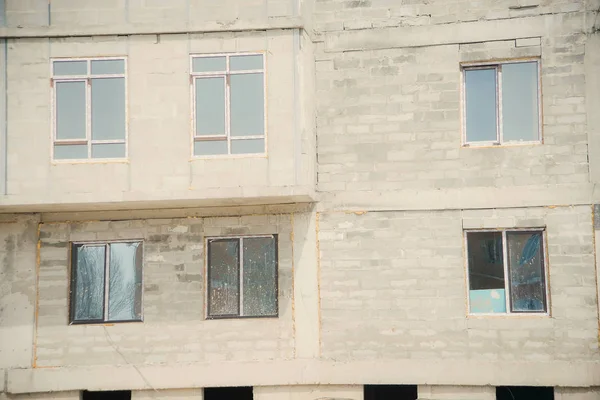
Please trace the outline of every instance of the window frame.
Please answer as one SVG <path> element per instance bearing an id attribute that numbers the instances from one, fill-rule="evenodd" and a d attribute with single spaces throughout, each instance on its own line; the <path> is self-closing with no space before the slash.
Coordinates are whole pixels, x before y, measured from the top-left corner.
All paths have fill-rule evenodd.
<path id="1" fill-rule="evenodd" d="M 467 317 L 521 317 L 525 316 L 530 317 L 551 317 L 551 311 L 550 289 L 549 276 L 548 252 L 547 239 L 547 231 L 546 227 L 529 227 L 525 228 L 505 228 L 483 229 L 464 229 L 463 236 L 465 262 L 466 302 L 467 308 Z M 471 312 L 470 301 L 470 274 L 468 233 L 484 233 L 487 232 L 502 232 L 502 245 L 504 281 L 506 311 L 505 313 L 475 313 Z M 542 246 L 543 266 L 544 270 L 542 276 L 544 286 L 545 304 L 546 311 L 542 312 L 520 311 L 512 311 L 510 272 L 508 253 L 508 247 L 507 234 L 513 232 L 538 232 L 542 234 L 541 245 Z"/>
<path id="2" fill-rule="evenodd" d="M 205 238 L 205 247 L 206 251 L 205 266 L 205 319 L 210 320 L 235 319 L 266 318 L 279 318 L 279 242 L 278 234 L 263 234 L 261 235 L 244 235 L 222 236 L 213 236 Z M 243 315 L 243 267 L 243 239 L 249 238 L 270 238 L 274 239 L 275 257 L 275 303 L 276 313 L 271 315 Z M 209 245 L 211 241 L 226 240 L 237 240 L 239 244 L 238 249 L 238 270 L 237 270 L 239 282 L 238 293 L 238 311 L 237 315 L 230 314 L 222 315 L 210 315 L 210 276 L 211 278 L 210 257 L 211 251 Z"/>
<path id="3" fill-rule="evenodd" d="M 143 239 L 126 239 L 122 240 L 92 241 L 76 241 L 70 242 L 69 251 L 69 279 L 70 283 L 69 292 L 69 325 L 92 325 L 122 323 L 135 323 L 144 322 L 144 270 L 145 248 Z M 128 320 L 108 320 L 108 304 L 110 288 L 110 244 L 121 244 L 123 243 L 139 243 L 142 248 L 142 253 L 140 263 L 140 283 L 141 287 L 140 294 L 140 318 Z M 77 275 L 76 270 L 77 260 L 75 248 L 82 245 L 99 246 L 105 246 L 104 275 L 103 319 L 95 320 L 75 320 L 75 290 L 77 283 Z"/>
<path id="4" fill-rule="evenodd" d="M 107 56 L 105 57 L 58 57 L 50 58 L 51 113 L 51 161 L 55 164 L 113 162 L 127 162 L 129 158 L 129 113 L 128 76 L 128 61 L 126 56 Z M 125 139 L 97 140 L 92 139 L 92 128 L 91 79 L 123 78 L 125 90 Z M 86 122 L 86 135 L 85 139 L 57 139 L 57 118 L 56 114 L 57 108 L 57 95 L 56 84 L 63 82 L 78 82 L 76 81 L 85 82 L 86 114 L 85 118 Z M 92 148 L 93 144 L 125 144 L 125 156 L 117 158 L 92 158 Z M 54 62 L 67 62 L 69 61 L 86 61 L 87 74 L 83 75 L 54 75 Z M 55 151 L 54 147 L 57 145 L 87 145 L 87 158 L 59 159 L 55 159 Z M 121 74 L 91 74 L 91 67 L 92 61 L 109 61 L 112 60 L 122 60 L 124 63 L 124 72 Z"/>
<path id="5" fill-rule="evenodd" d="M 190 84 L 191 118 L 191 144 L 190 148 L 192 160 L 203 159 L 236 158 L 259 157 L 267 157 L 268 153 L 268 131 L 267 116 L 268 112 L 267 95 L 267 63 L 265 51 L 257 51 L 255 52 L 241 52 L 237 53 L 233 52 L 220 53 L 190 54 L 189 67 Z M 263 73 L 263 111 L 264 131 L 263 135 L 255 135 L 239 137 L 232 139 L 230 129 L 231 92 L 230 79 L 230 75 L 256 74 Z M 203 78 L 224 78 L 225 94 L 225 135 L 212 135 L 196 136 L 196 84 L 197 80 Z M 227 154 L 205 155 L 195 155 L 194 148 L 196 142 L 209 141 L 224 138 L 227 142 Z M 250 140 L 252 139 L 264 139 L 264 152 L 260 153 L 231 154 L 231 140 Z M 230 71 L 230 58 L 238 56 L 258 56 L 262 56 L 263 65 L 263 69 Z M 193 65 L 194 59 L 205 58 L 211 58 L 215 57 L 226 57 L 226 71 L 193 72 Z"/>
<path id="6" fill-rule="evenodd" d="M 460 63 L 461 120 L 461 135 L 462 147 L 488 147 L 528 145 L 543 144 L 543 121 L 542 98 L 542 80 L 541 57 L 527 57 L 525 58 L 518 58 L 471 62 L 464 62 Z M 504 141 L 502 109 L 502 65 L 509 64 L 534 62 L 537 64 L 537 94 L 538 116 L 538 135 L 536 140 L 531 141 Z M 496 87 L 496 140 L 492 141 L 467 141 L 466 88 L 466 80 L 465 76 L 467 71 L 472 70 L 493 69 L 495 69 Z"/>

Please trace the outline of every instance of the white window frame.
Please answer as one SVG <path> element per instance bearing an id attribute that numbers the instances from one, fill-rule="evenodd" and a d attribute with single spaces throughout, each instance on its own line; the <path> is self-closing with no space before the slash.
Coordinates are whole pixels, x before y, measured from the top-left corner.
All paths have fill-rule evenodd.
<path id="1" fill-rule="evenodd" d="M 119 57 L 93 57 L 71 58 L 50 58 L 51 94 L 51 112 L 52 132 L 51 159 L 53 163 L 75 163 L 120 162 L 126 162 L 129 157 L 128 145 L 129 121 L 128 84 L 127 77 L 128 65 L 126 56 Z M 113 140 L 93 140 L 91 136 L 92 132 L 91 101 L 91 79 L 123 78 L 125 87 L 125 138 Z M 56 83 L 65 82 L 74 82 L 79 81 L 86 82 L 86 139 L 57 139 L 57 120 L 56 113 L 57 109 L 56 96 Z M 54 159 L 54 148 L 56 144 L 61 145 L 87 145 L 88 158 L 78 159 Z M 92 158 L 92 144 L 125 144 L 125 156 L 117 158 Z M 87 61 L 87 74 L 83 75 L 54 75 L 54 62 L 64 62 L 67 61 Z M 91 73 L 91 61 L 109 61 L 112 60 L 124 60 L 124 74 L 106 74 L 96 75 Z"/>
<path id="2" fill-rule="evenodd" d="M 465 258 L 466 286 L 467 317 L 505 317 L 509 316 L 514 317 L 524 316 L 533 317 L 546 317 L 550 316 L 551 304 L 550 299 L 547 236 L 546 227 L 534 227 L 530 228 L 508 228 L 486 229 L 472 229 L 464 230 L 463 234 Z M 504 282 L 506 313 L 472 313 L 470 305 L 470 278 L 468 233 L 483 233 L 486 232 L 502 232 L 503 267 L 504 273 Z M 542 235 L 541 246 L 542 244 L 543 263 L 544 291 L 546 308 L 546 312 L 515 312 L 511 311 L 511 304 L 510 293 L 511 295 L 510 283 L 507 234 L 513 232 L 540 232 Z"/>
<path id="3" fill-rule="evenodd" d="M 463 147 L 509 146 L 513 146 L 539 144 L 543 144 L 543 122 L 541 72 L 541 61 L 539 57 L 529 57 L 531 58 L 514 59 L 484 62 L 475 62 L 461 63 L 460 68 L 461 106 L 462 144 Z M 537 84 L 538 112 L 538 136 L 536 140 L 530 141 L 522 141 L 514 140 L 505 142 L 504 137 L 502 115 L 502 65 L 518 63 L 527 63 L 534 62 L 537 64 L 537 74 L 538 80 Z M 466 90 L 466 81 L 465 77 L 466 71 L 482 69 L 493 69 L 496 71 L 496 140 L 492 141 L 467 141 Z"/>
<path id="4" fill-rule="evenodd" d="M 143 239 L 116 239 L 118 240 L 94 241 L 74 241 L 69 243 L 69 311 L 69 325 L 94 325 L 103 324 L 126 323 L 144 322 L 144 275 L 145 243 Z M 110 245 L 115 244 L 121 244 L 123 243 L 139 243 L 142 247 L 140 276 L 141 280 L 140 301 L 140 319 L 126 320 L 117 320 L 113 321 L 109 320 L 109 314 L 110 270 Z M 75 291 L 76 280 L 75 276 L 74 265 L 77 262 L 76 255 L 73 250 L 77 246 L 105 246 L 104 285 L 104 289 L 103 320 L 75 320 L 74 315 L 75 311 L 73 302 L 71 297 Z"/>
<path id="5" fill-rule="evenodd" d="M 263 157 L 267 156 L 268 143 L 267 140 L 267 88 L 266 84 L 267 78 L 267 69 L 265 52 L 246 52 L 242 53 L 224 53 L 202 54 L 191 54 L 189 66 L 190 76 L 190 95 L 192 108 L 191 129 L 191 155 L 192 159 L 230 158 L 259 157 Z M 264 131 L 263 135 L 244 136 L 232 138 L 230 134 L 230 111 L 231 107 L 230 98 L 230 90 L 229 77 L 232 75 L 251 74 L 263 73 L 263 89 Z M 225 135 L 196 136 L 196 83 L 198 78 L 224 78 L 225 84 Z M 196 142 L 216 140 L 223 139 L 227 140 L 227 154 L 209 155 L 194 155 L 194 146 Z M 247 140 L 249 139 L 263 139 L 265 147 L 263 153 L 231 154 L 231 140 Z M 241 56 L 253 56 L 258 55 L 262 56 L 263 62 L 263 69 L 248 70 L 230 71 L 230 57 Z M 226 71 L 193 72 L 193 63 L 194 59 L 203 58 L 212 58 L 215 57 L 226 57 Z"/>
<path id="6" fill-rule="evenodd" d="M 228 319 L 263 318 L 278 318 L 280 312 L 279 305 L 279 277 L 280 273 L 279 266 L 279 239 L 278 234 L 250 235 L 218 236 L 205 238 L 205 274 L 206 280 L 205 285 L 205 319 L 209 320 Z M 275 254 L 276 270 L 275 285 L 276 315 L 244 315 L 243 304 L 243 274 L 244 270 L 243 265 L 243 240 L 253 238 L 272 238 L 275 242 Z M 238 270 L 239 282 L 239 313 L 236 315 L 210 315 L 209 311 L 210 305 L 210 285 L 209 281 L 210 273 L 209 242 L 217 240 L 233 240 L 239 240 L 239 266 Z"/>

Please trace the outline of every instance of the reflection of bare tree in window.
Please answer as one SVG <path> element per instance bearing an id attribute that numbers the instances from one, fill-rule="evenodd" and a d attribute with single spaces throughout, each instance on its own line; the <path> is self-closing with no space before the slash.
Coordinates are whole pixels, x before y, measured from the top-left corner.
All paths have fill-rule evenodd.
<path id="1" fill-rule="evenodd" d="M 77 265 L 76 278 L 75 319 L 84 320 L 102 319 L 103 315 L 104 287 L 104 268 L 105 246 L 82 246 L 76 249 Z"/>
<path id="2" fill-rule="evenodd" d="M 137 280 L 136 257 L 139 243 L 116 243 L 111 245 L 110 269 L 109 284 L 109 320 L 129 320 L 139 318 L 136 314 L 136 301 L 139 301 L 137 294 L 138 278 Z"/>

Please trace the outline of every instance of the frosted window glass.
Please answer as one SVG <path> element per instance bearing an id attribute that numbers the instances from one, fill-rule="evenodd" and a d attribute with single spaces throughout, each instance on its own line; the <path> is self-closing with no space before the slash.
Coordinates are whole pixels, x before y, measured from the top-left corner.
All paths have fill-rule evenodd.
<path id="1" fill-rule="evenodd" d="M 192 68 L 193 72 L 224 72 L 226 69 L 226 57 L 198 57 L 192 59 Z"/>
<path id="2" fill-rule="evenodd" d="M 466 121 L 466 134 L 467 142 L 487 141 L 492 142 L 497 141 L 497 118 L 496 95 L 496 69 L 491 68 L 487 69 L 465 70 Z"/>
<path id="3" fill-rule="evenodd" d="M 264 88 L 263 73 L 251 74 L 230 75 L 231 89 L 231 136 L 239 136 L 260 135 L 264 135 Z"/>
<path id="4" fill-rule="evenodd" d="M 118 143 L 116 144 L 92 144 L 92 158 L 124 158 L 126 155 L 125 143 Z"/>
<path id="5" fill-rule="evenodd" d="M 252 70 L 263 69 L 263 55 L 244 55 L 242 56 L 234 56 L 230 57 L 230 70 L 233 71 L 248 70 Z"/>
<path id="6" fill-rule="evenodd" d="M 539 120 L 538 97 L 538 67 L 536 62 L 528 62 L 524 63 L 512 63 L 502 65 L 502 109 L 503 137 L 505 141 L 534 141 L 539 139 Z"/>
<path id="7" fill-rule="evenodd" d="M 92 79 L 91 84 L 91 108 L 92 130 L 92 138 L 96 140 L 102 140 L 125 139 L 125 78 L 102 78 L 100 79 Z"/>
<path id="8" fill-rule="evenodd" d="M 231 154 L 261 154 L 265 152 L 265 143 L 264 139 L 247 139 L 243 140 L 231 140 Z"/>
<path id="9" fill-rule="evenodd" d="M 55 76 L 80 75 L 87 75 L 87 61 L 53 61 L 53 72 Z"/>
<path id="10" fill-rule="evenodd" d="M 209 78 L 196 78 L 196 117 L 196 136 L 217 135 L 225 135 L 225 109 L 226 105 L 225 98 L 225 77 L 213 77 Z"/>
<path id="11" fill-rule="evenodd" d="M 87 145 L 54 145 L 54 160 L 79 159 L 88 159 L 88 149 Z"/>
<path id="12" fill-rule="evenodd" d="M 125 61 L 121 59 L 119 60 L 95 60 L 91 61 L 91 74 L 95 75 L 112 74 L 125 74 Z"/>
<path id="13" fill-rule="evenodd" d="M 223 140 L 219 141 L 196 141 L 194 144 L 194 154 L 198 156 L 213 155 L 220 155 L 229 153 L 228 152 L 227 140 Z"/>
<path id="14" fill-rule="evenodd" d="M 71 82 L 55 82 L 56 94 L 56 135 L 57 139 L 86 139 L 86 82 L 82 81 L 75 81 Z"/>

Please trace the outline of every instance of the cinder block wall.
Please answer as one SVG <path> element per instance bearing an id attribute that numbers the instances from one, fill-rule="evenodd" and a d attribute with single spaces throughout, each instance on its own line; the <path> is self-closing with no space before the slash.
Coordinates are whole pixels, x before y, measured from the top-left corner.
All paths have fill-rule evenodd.
<path id="1" fill-rule="evenodd" d="M 142 364 L 196 362 L 288 359 L 293 357 L 294 345 L 292 311 L 292 252 L 290 215 L 258 216 L 194 219 L 121 221 L 105 222 L 41 224 L 40 232 L 39 301 L 37 332 L 34 349 L 35 367 Z M 114 240 L 119 239 L 144 239 L 143 298 L 143 323 L 69 326 L 68 312 L 69 276 L 69 243 L 75 241 Z M 205 237 L 234 234 L 278 234 L 279 258 L 279 318 L 205 320 Z"/>
<path id="2" fill-rule="evenodd" d="M 581 362 L 597 360 L 600 353 L 597 340 L 597 313 L 593 232 L 589 206 L 538 208 L 474 211 L 373 212 L 364 214 L 340 213 L 323 213 L 320 218 L 322 337 L 322 354 L 324 358 L 339 360 L 392 360 L 396 359 L 433 360 L 447 359 L 492 362 L 562 361 Z M 466 300 L 467 295 L 463 229 L 546 226 L 551 317 L 467 317 Z"/>

